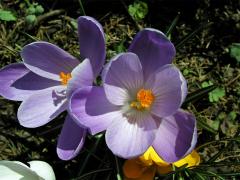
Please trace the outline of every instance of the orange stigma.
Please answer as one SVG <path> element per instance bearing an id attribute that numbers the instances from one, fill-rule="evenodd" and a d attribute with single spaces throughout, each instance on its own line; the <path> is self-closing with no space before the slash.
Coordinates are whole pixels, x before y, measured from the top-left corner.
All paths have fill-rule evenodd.
<path id="1" fill-rule="evenodd" d="M 68 81 L 72 78 L 71 73 L 68 73 L 60 72 L 59 76 L 60 76 L 62 86 L 63 85 L 67 85 Z"/>
<path id="2" fill-rule="evenodd" d="M 137 94 L 137 101 L 133 101 L 130 105 L 132 107 L 137 109 L 138 110 L 143 110 L 150 107 L 152 104 L 154 100 L 154 96 L 151 90 L 141 89 L 140 89 Z"/>

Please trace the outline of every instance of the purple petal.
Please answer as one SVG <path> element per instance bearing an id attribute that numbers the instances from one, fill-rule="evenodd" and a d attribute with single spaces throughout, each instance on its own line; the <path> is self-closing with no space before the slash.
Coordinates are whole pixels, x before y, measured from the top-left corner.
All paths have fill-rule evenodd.
<path id="1" fill-rule="evenodd" d="M 71 74 L 72 76 L 73 77 L 69 80 L 67 88 L 67 94 L 70 96 L 74 90 L 75 90 L 82 87 L 87 86 L 91 86 L 93 83 L 94 78 L 93 75 L 92 67 L 90 63 L 89 59 L 86 59 L 75 68 L 74 69 Z"/>
<path id="2" fill-rule="evenodd" d="M 12 85 L 15 81 L 19 79 L 25 75 L 30 72 L 22 63 L 14 63 L 16 64 L 12 64 L 5 67 L 0 70 L 0 85 L 1 83 L 0 90 L 0 95 L 6 98 L 7 99 L 19 101 L 21 101 L 27 97 L 28 97 L 28 94 L 26 94 L 21 90 L 17 89 L 14 87 L 12 87 Z"/>
<path id="3" fill-rule="evenodd" d="M 123 105 L 128 98 L 130 94 L 134 96 L 139 88 L 142 87 L 143 83 L 143 79 L 142 68 L 140 62 L 138 58 L 135 54 L 131 53 L 123 53 L 113 58 L 113 59 L 108 67 L 105 77 L 104 87 L 105 91 L 107 97 L 110 102 L 116 105 Z"/>
<path id="4" fill-rule="evenodd" d="M 22 101 L 29 97 L 34 93 L 39 90 L 40 90 L 51 87 L 51 86 L 55 86 L 61 84 L 57 81 L 56 81 L 44 78 L 33 73 L 25 67 L 23 63 L 15 63 L 10 65 L 9 65 L 0 70 L 0 85 L 1 83 L 0 90 L 0 95 L 1 95 L 6 98 L 11 100 Z"/>
<path id="5" fill-rule="evenodd" d="M 103 66 L 106 54 L 104 33 L 101 24 L 93 18 L 88 16 L 82 16 L 78 18 L 78 32 L 80 44 L 80 54 L 82 57 L 90 59 L 91 64 L 93 68 L 94 76 L 95 77 L 99 74 Z"/>
<path id="6" fill-rule="evenodd" d="M 45 89 L 53 86 L 57 86 L 61 84 L 59 83 L 61 82 L 45 78 L 33 73 L 34 72 L 30 72 L 28 73 L 14 82 L 11 86 L 17 88 L 15 89 L 24 90 L 28 90 L 28 93 L 34 93 L 39 90 Z"/>
<path id="7" fill-rule="evenodd" d="M 101 87 L 84 87 L 74 92 L 70 100 L 70 109 L 69 107 L 70 112 L 74 118 L 77 122 L 77 123 L 86 127 L 89 128 L 90 133 L 94 135 L 95 134 L 105 130 L 110 124 L 117 114 L 116 111 L 119 111 L 119 108 L 109 103 L 109 102 L 106 98 L 106 96 L 103 88 Z"/>
<path id="8" fill-rule="evenodd" d="M 87 130 L 83 128 L 76 124 L 76 122 L 69 116 L 71 115 L 67 115 L 60 135 L 58 139 L 57 150 L 58 157 L 63 160 L 69 160 L 74 158 L 79 152 L 82 148 L 84 144 L 85 140 L 85 135 L 86 137 Z"/>
<path id="9" fill-rule="evenodd" d="M 111 62 L 108 62 L 106 65 L 105 64 L 101 74 L 102 81 L 105 82 L 105 78 L 108 71 L 111 65 Z M 119 55 L 122 55 L 120 54 L 116 56 L 115 55 L 115 59 L 114 57 L 111 61 L 114 61 L 117 57 L 118 59 Z"/>
<path id="10" fill-rule="evenodd" d="M 177 161 L 185 156 L 193 150 L 196 144 L 197 140 L 197 135 L 196 120 L 194 116 L 193 115 L 182 110 L 178 110 L 177 113 L 172 116 L 167 117 L 162 119 L 154 141 L 153 146 L 157 153 L 167 162 L 173 162 Z"/>
<path id="11" fill-rule="evenodd" d="M 17 116 L 19 121 L 22 126 L 32 128 L 38 127 L 44 125 L 53 119 L 66 109 L 67 105 L 66 100 L 66 92 L 65 87 L 61 86 L 57 86 L 39 91 L 35 93 L 23 102 L 19 107 Z"/>
<path id="12" fill-rule="evenodd" d="M 46 42 L 34 42 L 24 47 L 21 53 L 21 56 L 27 68 L 28 68 L 35 73 L 43 77 L 55 80 L 60 81 L 60 79 L 59 74 L 62 72 L 67 73 L 71 73 L 71 72 L 75 66 L 76 67 L 79 63 L 79 61 L 74 57 L 68 53 L 57 46 L 53 44 Z"/>
<path id="13" fill-rule="evenodd" d="M 187 90 L 186 85 L 186 81 L 179 70 L 174 66 L 172 65 L 166 65 L 162 67 L 161 67 L 158 72 L 156 72 L 152 77 L 151 75 L 149 79 L 147 82 L 146 87 L 151 88 L 155 97 L 155 98 L 151 111 L 154 114 L 160 117 L 165 117 L 174 114 L 180 107 L 186 96 Z"/>
<path id="14" fill-rule="evenodd" d="M 137 54 L 140 60 L 143 67 L 144 78 L 147 79 L 147 78 L 150 74 L 151 73 L 155 72 L 158 68 L 166 64 L 171 64 L 173 59 L 175 55 L 175 50 L 174 46 L 162 32 L 155 29 L 148 28 L 139 32 L 135 37 L 130 47 L 129 46 L 129 51 L 134 53 Z"/>
<path id="15" fill-rule="evenodd" d="M 120 113 L 118 115 L 112 123 L 107 129 L 106 134 L 106 142 L 108 146 L 114 154 L 123 158 L 127 159 L 136 157 L 144 153 L 152 144 L 155 138 L 155 133 L 157 128 L 157 124 L 154 119 L 150 116 L 142 115 L 139 114 L 135 117 L 128 118 Z"/>

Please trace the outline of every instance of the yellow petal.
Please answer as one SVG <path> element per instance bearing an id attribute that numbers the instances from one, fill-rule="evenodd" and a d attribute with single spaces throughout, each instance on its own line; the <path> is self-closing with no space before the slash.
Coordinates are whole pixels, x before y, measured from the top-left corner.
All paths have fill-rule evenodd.
<path id="1" fill-rule="evenodd" d="M 149 166 L 153 165 L 153 160 L 152 162 L 151 154 L 153 150 L 153 148 L 151 147 L 149 148 L 148 149 L 141 157 L 140 155 L 139 159 L 140 161 L 147 166 Z"/>
<path id="2" fill-rule="evenodd" d="M 127 178 L 139 178 L 143 173 L 145 169 L 146 171 L 146 167 L 142 166 L 142 165 L 137 158 L 133 159 L 126 160 L 123 166 L 123 170 L 124 174 Z"/>
<path id="3" fill-rule="evenodd" d="M 170 164 L 166 162 L 160 158 L 152 146 L 148 149 L 150 149 L 150 156 L 153 161 L 159 166 L 166 166 Z"/>
<path id="4" fill-rule="evenodd" d="M 137 179 L 134 180 L 153 180 L 155 176 L 156 170 L 155 166 L 152 166 L 150 167 L 143 172 L 142 175 L 142 176 Z"/>
<path id="5" fill-rule="evenodd" d="M 157 170 L 159 174 L 166 174 L 172 171 L 172 167 L 169 163 L 169 165 L 165 165 L 164 167 L 164 165 L 160 166 L 157 167 Z"/>
<path id="6" fill-rule="evenodd" d="M 187 167 L 189 167 L 199 165 L 200 161 L 200 157 L 198 153 L 194 150 L 193 150 L 191 154 L 188 155 L 182 159 L 178 161 L 173 163 L 175 166 L 180 167 L 184 165 L 184 164 L 188 164 Z"/>

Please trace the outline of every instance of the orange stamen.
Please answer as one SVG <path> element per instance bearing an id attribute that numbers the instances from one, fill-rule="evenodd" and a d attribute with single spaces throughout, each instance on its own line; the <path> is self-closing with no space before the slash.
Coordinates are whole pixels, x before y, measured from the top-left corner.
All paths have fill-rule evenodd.
<path id="1" fill-rule="evenodd" d="M 60 72 L 59 76 L 60 76 L 62 86 L 63 85 L 67 85 L 68 81 L 72 78 L 71 73 L 68 73 Z"/>
<path id="2" fill-rule="evenodd" d="M 143 110 L 150 107 L 152 104 L 154 100 L 154 96 L 151 90 L 141 89 L 140 89 L 137 94 L 137 101 L 133 101 L 130 105 L 132 107 L 136 108 L 138 110 Z"/>

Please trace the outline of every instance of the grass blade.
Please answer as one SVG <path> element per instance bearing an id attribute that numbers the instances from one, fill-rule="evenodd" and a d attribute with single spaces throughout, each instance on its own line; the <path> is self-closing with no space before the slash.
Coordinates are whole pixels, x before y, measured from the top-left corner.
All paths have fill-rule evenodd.
<path id="1" fill-rule="evenodd" d="M 205 96 L 210 92 L 214 90 L 216 87 L 215 85 L 213 85 L 203 88 L 200 89 L 194 92 L 189 94 L 186 99 L 184 103 L 183 102 L 183 106 L 187 106 L 185 105 L 191 102 L 196 101 L 203 98 Z"/>
<path id="2" fill-rule="evenodd" d="M 188 35 L 183 38 L 183 39 L 176 43 L 175 48 L 178 49 L 181 47 L 182 47 L 182 45 L 192 38 L 198 33 L 211 24 L 209 23 L 203 23 L 203 24 L 198 27 L 198 28 Z"/>
<path id="3" fill-rule="evenodd" d="M 176 25 L 179 19 L 180 15 L 180 14 L 179 12 L 172 22 L 165 34 L 166 34 L 166 35 L 168 38 L 171 33 L 173 29 Z"/>
<path id="4" fill-rule="evenodd" d="M 101 169 L 93 171 L 92 171 L 88 173 L 83 174 L 83 175 L 73 179 L 71 180 L 80 180 L 87 177 L 88 176 L 98 173 L 102 172 L 111 171 L 112 169 L 113 168 L 108 168 L 106 169 Z"/>

